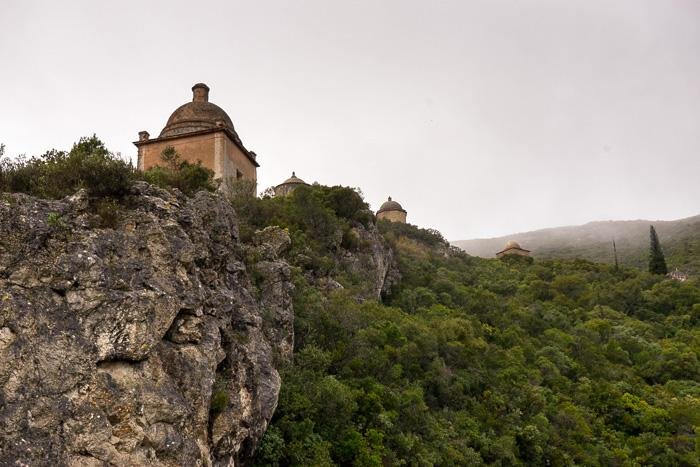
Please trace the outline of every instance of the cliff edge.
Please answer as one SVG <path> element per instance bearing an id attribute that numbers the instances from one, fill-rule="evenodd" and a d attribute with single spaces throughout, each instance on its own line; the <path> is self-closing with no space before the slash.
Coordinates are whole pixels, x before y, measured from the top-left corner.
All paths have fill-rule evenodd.
<path id="1" fill-rule="evenodd" d="M 279 257 L 290 243 L 287 234 L 278 228 L 267 229 L 252 245 L 243 245 L 239 238 L 236 214 L 230 204 L 215 194 L 201 192 L 188 199 L 138 181 L 112 229 L 103 227 L 83 191 L 60 201 L 41 200 L 20 194 L 0 194 L 0 464 L 26 465 L 247 465 L 276 407 L 281 382 L 276 367 L 291 356 L 293 347 L 293 316 L 289 265 Z M 245 257 L 257 257 L 255 264 L 244 264 Z M 244 254 L 252 248 L 260 251 L 255 255 Z"/>

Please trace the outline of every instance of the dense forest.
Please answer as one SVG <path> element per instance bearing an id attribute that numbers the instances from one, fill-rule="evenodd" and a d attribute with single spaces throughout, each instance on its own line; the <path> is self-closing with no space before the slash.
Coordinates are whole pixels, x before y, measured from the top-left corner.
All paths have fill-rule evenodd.
<path id="1" fill-rule="evenodd" d="M 243 239 L 267 225 L 278 225 L 288 230 L 293 243 L 287 255 L 294 281 L 295 340 L 294 359 L 282 369 L 282 387 L 278 408 L 257 452 L 256 465 L 346 465 L 369 466 L 398 465 L 700 465 L 700 285 L 695 278 L 682 283 L 643 270 L 578 260 L 481 259 L 451 248 L 438 232 L 404 224 L 378 223 L 357 190 L 344 187 L 311 186 L 298 188 L 290 197 L 256 197 L 244 186 L 227 193 L 238 214 Z M 96 138 L 86 138 L 68 152 L 54 152 L 43 158 L 0 163 L 0 191 L 19 191 L 56 198 L 82 187 L 111 204 L 95 204 L 108 226 L 126 206 L 120 199 L 129 181 L 138 178 L 190 193 L 198 189 L 214 189 L 211 174 L 201 167 L 180 162 L 172 153 L 162 169 L 140 174 L 110 155 Z M 344 268 L 338 258 L 367 249 L 359 232 L 375 232 L 392 250 L 400 278 L 377 300 L 366 296 L 367 278 Z M 320 288 L 318 282 L 329 276 L 343 287 Z"/>
<path id="2" fill-rule="evenodd" d="M 295 312 L 295 362 L 284 370 L 280 404 L 257 455 L 259 465 L 472 465 L 484 464 L 599 465 L 697 465 L 700 451 L 696 430 L 700 429 L 700 289 L 696 281 L 676 282 L 638 270 L 579 260 L 556 261 L 492 260 L 471 257 L 447 245 L 438 232 L 383 222 L 377 226 L 397 254 L 402 279 L 382 302 L 356 300 L 351 281 L 345 289 L 323 294 L 309 283 L 300 269 L 296 279 Z M 341 188 L 312 187 L 299 190 L 290 199 L 257 199 L 259 206 L 277 205 L 275 218 L 300 237 L 313 234 L 310 196 L 323 201 L 323 195 Z M 338 225 L 351 224 L 361 210 L 342 214 L 329 202 L 325 213 Z"/>

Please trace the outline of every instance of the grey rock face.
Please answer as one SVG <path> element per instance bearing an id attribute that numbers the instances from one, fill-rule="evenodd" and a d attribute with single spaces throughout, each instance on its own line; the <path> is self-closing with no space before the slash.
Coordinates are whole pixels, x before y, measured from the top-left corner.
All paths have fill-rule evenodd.
<path id="1" fill-rule="evenodd" d="M 382 295 L 390 293 L 392 286 L 400 280 L 400 275 L 393 252 L 390 247 L 378 231 L 375 225 L 365 227 L 358 223 L 352 230 L 358 240 L 359 248 L 353 252 L 347 252 L 336 260 L 342 269 L 356 276 L 364 278 L 361 283 L 367 284 L 367 290 L 363 291 L 359 298 L 380 299 Z M 320 284 L 327 287 L 333 284 Z"/>
<path id="2" fill-rule="evenodd" d="M 189 199 L 138 182 L 115 229 L 97 228 L 98 219 L 90 212 L 84 192 L 60 201 L 47 201 L 16 194 L 0 194 L 0 465 L 193 465 L 246 465 L 276 407 L 280 381 L 276 366 L 292 354 L 293 339 L 290 270 L 278 257 L 290 243 L 285 231 L 271 229 L 261 233 L 254 246 L 240 245 L 234 209 L 219 196 L 202 192 Z M 246 247 L 260 249 L 255 265 L 246 266 L 243 260 Z"/>

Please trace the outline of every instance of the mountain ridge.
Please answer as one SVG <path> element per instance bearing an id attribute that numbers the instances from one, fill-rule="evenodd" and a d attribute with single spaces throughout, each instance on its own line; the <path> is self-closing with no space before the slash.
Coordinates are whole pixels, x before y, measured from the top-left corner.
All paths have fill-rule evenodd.
<path id="1" fill-rule="evenodd" d="M 623 264 L 640 268 L 645 266 L 648 249 L 648 240 L 649 226 L 654 225 L 658 232 L 670 267 L 681 269 L 694 274 L 700 273 L 700 215 L 669 221 L 639 219 L 633 220 L 610 220 L 592 221 L 584 224 L 545 228 L 496 237 L 452 241 L 451 243 L 471 255 L 489 258 L 494 256 L 509 239 L 520 242 L 524 248 L 531 250 L 534 257 L 541 258 L 578 258 L 610 263 L 614 262 L 612 242 L 616 243 L 619 262 Z"/>

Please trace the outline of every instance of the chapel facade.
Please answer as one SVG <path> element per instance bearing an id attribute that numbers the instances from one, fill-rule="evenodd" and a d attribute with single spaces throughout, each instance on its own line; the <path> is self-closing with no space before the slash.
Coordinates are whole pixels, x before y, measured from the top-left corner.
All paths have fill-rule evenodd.
<path id="1" fill-rule="evenodd" d="M 224 110 L 209 101 L 209 87 L 201 82 L 192 87 L 193 96 L 191 101 L 179 107 L 173 112 L 157 138 L 151 138 L 147 131 L 139 131 L 139 140 L 134 142 L 138 150 L 138 169 L 145 170 L 162 163 L 161 154 L 167 147 L 172 146 L 183 160 L 193 163 L 200 161 L 203 166 L 212 170 L 216 178 L 226 183 L 232 180 L 246 180 L 257 183 L 257 170 L 259 166 L 255 153 L 246 149 L 236 131 L 232 121 Z"/>

